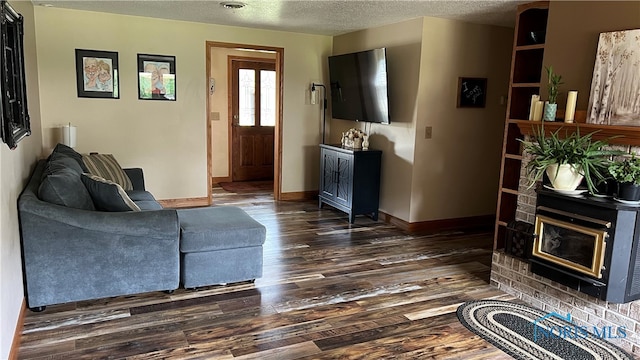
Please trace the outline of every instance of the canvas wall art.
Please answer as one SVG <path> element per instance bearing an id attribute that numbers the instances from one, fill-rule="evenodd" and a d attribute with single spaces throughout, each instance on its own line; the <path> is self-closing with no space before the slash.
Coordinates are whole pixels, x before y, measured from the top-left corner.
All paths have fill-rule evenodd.
<path id="1" fill-rule="evenodd" d="M 610 125 L 640 126 L 640 29 L 600 33 L 594 68 L 587 114 L 587 123 Z"/>

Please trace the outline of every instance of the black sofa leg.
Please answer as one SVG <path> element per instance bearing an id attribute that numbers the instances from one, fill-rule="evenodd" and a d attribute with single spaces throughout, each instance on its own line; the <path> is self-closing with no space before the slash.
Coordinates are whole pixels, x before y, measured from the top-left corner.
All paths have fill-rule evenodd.
<path id="1" fill-rule="evenodd" d="M 30 311 L 35 312 L 43 312 L 46 308 L 46 306 L 41 306 L 37 307 L 29 308 Z"/>
<path id="2" fill-rule="evenodd" d="M 167 294 L 172 294 L 176 291 L 174 290 L 165 290 L 164 292 Z"/>

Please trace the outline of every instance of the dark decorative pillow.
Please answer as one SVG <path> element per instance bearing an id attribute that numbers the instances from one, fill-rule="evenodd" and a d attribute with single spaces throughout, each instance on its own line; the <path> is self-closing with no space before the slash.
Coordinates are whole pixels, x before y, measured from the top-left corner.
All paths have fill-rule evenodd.
<path id="1" fill-rule="evenodd" d="M 71 158 L 77 162 L 81 167 L 83 172 L 88 171 L 83 162 L 82 158 L 83 156 L 72 148 L 60 143 L 58 143 L 52 152 L 47 161 L 52 161 L 62 156 Z"/>
<path id="2" fill-rule="evenodd" d="M 38 195 L 41 200 L 55 204 L 72 208 L 88 210 L 96 210 L 91 197 L 80 178 L 80 174 L 69 168 L 63 168 L 53 173 L 45 176 L 39 187 Z"/>
<path id="3" fill-rule="evenodd" d="M 81 178 L 92 199 L 95 206 L 98 210 L 115 212 L 122 211 L 140 211 L 140 209 L 129 197 L 121 186 L 116 183 L 95 175 L 84 173 Z"/>
<path id="4" fill-rule="evenodd" d="M 43 171 L 42 175 L 42 179 L 49 175 L 54 174 L 64 169 L 70 170 L 74 172 L 78 175 L 78 179 L 83 172 L 85 172 L 75 159 L 65 155 L 59 155 L 47 162 Z"/>
<path id="5" fill-rule="evenodd" d="M 83 155 L 82 159 L 88 171 L 87 172 L 118 184 L 125 190 L 133 190 L 133 186 L 130 179 L 119 164 L 112 154 L 92 154 L 88 155 Z"/>

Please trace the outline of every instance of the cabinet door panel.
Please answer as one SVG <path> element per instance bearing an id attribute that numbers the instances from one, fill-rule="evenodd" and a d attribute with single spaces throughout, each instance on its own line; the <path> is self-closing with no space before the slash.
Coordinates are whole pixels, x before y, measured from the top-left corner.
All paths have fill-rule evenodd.
<path id="1" fill-rule="evenodd" d="M 352 197 L 352 187 L 353 165 L 353 156 L 342 154 L 338 154 L 337 159 L 337 169 L 338 173 L 336 177 L 336 201 L 344 204 L 345 205 L 350 205 Z"/>
<path id="2" fill-rule="evenodd" d="M 333 198 L 337 191 L 337 185 L 335 179 L 336 179 L 335 175 L 338 170 L 338 160 L 336 155 L 334 152 L 330 152 L 323 149 L 322 151 L 321 168 L 322 175 L 321 179 L 320 190 L 322 195 Z"/>

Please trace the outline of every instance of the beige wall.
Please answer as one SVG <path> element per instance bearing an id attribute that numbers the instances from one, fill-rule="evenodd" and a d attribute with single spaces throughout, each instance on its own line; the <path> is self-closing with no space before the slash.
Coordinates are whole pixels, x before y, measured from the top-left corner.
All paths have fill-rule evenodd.
<path id="1" fill-rule="evenodd" d="M 514 29 L 494 26 L 486 26 L 434 18 L 425 18 L 424 25 L 416 139 L 415 165 L 413 171 L 411 221 L 418 221 L 488 215 L 495 213 L 502 140 L 506 108 L 500 99 L 508 94 L 509 72 Z M 456 108 L 458 80 L 460 76 L 487 78 L 487 95 L 485 108 Z M 433 139 L 424 139 L 425 126 L 432 126 Z"/>
<path id="2" fill-rule="evenodd" d="M 24 33 L 24 45 L 28 104 L 31 123 L 32 134 L 21 141 L 16 150 L 9 150 L 5 143 L 0 143 L 0 295 L 0 359 L 6 359 L 10 351 L 24 294 L 23 289 L 20 242 L 17 212 L 17 198 L 23 188 L 37 158 L 42 152 L 38 87 L 38 71 L 37 67 L 33 7 L 29 1 L 11 1 L 11 6 L 25 17 Z"/>
<path id="3" fill-rule="evenodd" d="M 318 182 L 318 144 L 320 136 L 320 112 L 305 103 L 305 91 L 312 79 L 321 78 L 322 68 L 318 62 L 330 52 L 331 37 L 221 26 L 52 8 L 35 7 L 43 123 L 43 139 L 47 152 L 58 141 L 54 134 L 59 126 L 70 121 L 78 127 L 78 152 L 95 151 L 114 154 L 124 167 L 137 166 L 144 168 L 148 188 L 159 199 L 202 197 L 207 195 L 206 130 L 207 123 L 206 112 L 207 91 L 205 41 L 260 45 L 284 48 L 284 72 L 282 192 L 290 192 L 316 189 Z M 115 51 L 119 52 L 120 80 L 120 99 L 100 99 L 78 98 L 76 94 L 74 52 L 75 48 Z M 138 53 L 170 55 L 176 56 L 177 102 L 137 100 L 136 57 Z"/>
<path id="4" fill-rule="evenodd" d="M 587 110 L 599 34 L 605 32 L 640 28 L 640 1 L 552 1 L 550 5 L 543 64 L 547 66 L 552 65 L 555 72 L 562 75 L 564 84 L 560 88 L 561 93 L 558 98 L 558 109 L 564 109 L 566 105 L 567 90 L 578 90 L 578 98 L 576 110 Z M 541 92 L 543 97 L 547 97 L 547 91 L 544 87 Z M 546 74 L 541 78 L 546 82 Z"/>
<path id="5" fill-rule="evenodd" d="M 455 21 L 432 18 L 422 18 L 334 37 L 334 55 L 380 47 L 387 47 L 391 125 L 373 125 L 370 146 L 383 151 L 380 210 L 408 222 L 414 222 L 492 214 L 495 209 L 503 124 L 505 119 L 505 106 L 500 104 L 500 97 L 507 93 L 513 29 L 476 25 Z M 457 80 L 459 76 L 488 78 L 487 106 L 483 109 L 456 109 Z M 332 119 L 331 141 L 339 142 L 341 132 L 350 127 L 362 128 L 364 124 Z M 433 126 L 433 139 L 424 139 L 425 126 Z"/>
<path id="6" fill-rule="evenodd" d="M 228 56 L 275 59 L 275 53 L 270 53 L 251 51 L 245 51 L 234 49 L 215 47 L 211 49 L 211 73 L 216 82 L 214 94 L 209 96 L 210 111 L 219 113 L 219 120 L 211 120 L 212 137 L 211 141 L 212 151 L 212 177 L 225 177 L 230 176 L 229 161 L 229 103 Z"/>

